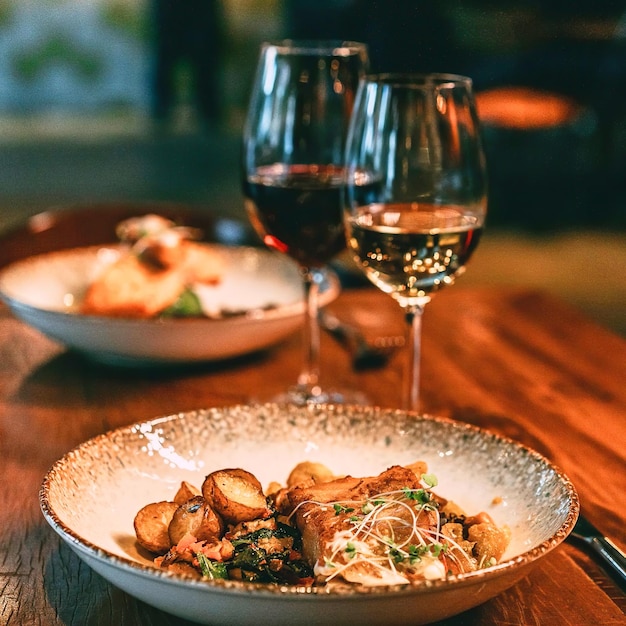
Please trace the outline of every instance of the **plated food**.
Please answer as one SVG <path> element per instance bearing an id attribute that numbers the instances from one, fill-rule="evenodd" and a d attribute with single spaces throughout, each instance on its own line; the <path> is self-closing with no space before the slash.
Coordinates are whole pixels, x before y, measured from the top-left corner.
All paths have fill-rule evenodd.
<path id="1" fill-rule="evenodd" d="M 164 417 L 116 430 L 86 442 L 57 462 L 47 475 L 39 495 L 44 516 L 58 534 L 90 567 L 131 595 L 175 615 L 206 624 L 257 624 L 259 615 L 275 624 L 425 624 L 459 613 L 498 594 L 522 578 L 537 561 L 563 541 L 572 528 L 578 513 L 578 500 L 571 482 L 542 456 L 517 443 L 466 424 L 382 408 L 321 405 L 301 407 L 270 404 L 209 409 Z M 338 576 L 325 584 L 311 585 L 302 581 L 288 584 L 216 578 L 212 580 L 194 579 L 189 572 L 160 567 L 137 541 L 134 522 L 139 510 L 150 503 L 174 502 L 183 483 L 191 487 L 186 502 L 200 493 L 206 477 L 230 467 L 248 472 L 262 485 L 264 497 L 276 492 L 270 483 L 285 479 L 301 461 L 331 468 L 330 476 L 379 477 L 392 467 L 411 468 L 417 458 L 427 463 L 426 473 L 418 469 L 421 490 L 435 492 L 422 475 L 439 479 L 436 490 L 468 514 L 487 513 L 497 528 L 510 530 L 510 540 L 498 563 L 463 572 L 397 584 L 367 585 L 348 582 Z M 352 523 L 343 501 L 356 499 L 334 492 L 327 505 L 332 508 L 331 520 L 338 504 L 341 523 Z M 265 510 L 266 500 L 258 500 L 258 488 L 245 503 L 252 509 Z M 222 517 L 227 526 L 240 524 L 236 510 Z M 296 491 L 307 500 L 323 500 L 318 492 Z M 171 537 L 166 540 L 183 541 L 184 525 Z M 329 481 L 310 484 L 305 490 L 322 488 Z M 288 506 L 294 509 L 299 505 L 293 498 Z"/>
<path id="2" fill-rule="evenodd" d="M 427 463 L 417 462 L 405 467 L 393 466 L 374 477 L 335 477 L 324 464 L 302 462 L 291 471 L 285 487 L 273 482 L 267 495 L 255 475 L 241 468 L 215 470 L 205 477 L 201 490 L 184 481 L 172 500 L 149 503 L 140 509 L 134 519 L 135 532 L 140 546 L 157 555 L 155 562 L 158 566 L 200 579 L 213 580 L 217 578 L 301 585 L 325 585 L 337 580 L 368 586 L 410 584 L 461 574 L 496 565 L 510 542 L 510 529 L 506 526 L 498 527 L 485 511 L 469 516 L 459 506 L 436 493 L 437 478 L 427 472 Z"/>
<path id="3" fill-rule="evenodd" d="M 202 305 L 203 287 L 218 286 L 222 280 L 223 258 L 218 249 L 194 240 L 201 233 L 154 214 L 148 214 L 127 219 L 119 223 L 116 230 L 120 243 L 118 253 L 96 269 L 83 294 L 74 304 L 82 314 L 134 318 L 149 318 L 158 316 L 219 317 L 225 313 Z"/>
<path id="4" fill-rule="evenodd" d="M 194 276 L 203 280 L 191 281 L 194 289 L 189 289 L 189 263 L 178 263 L 171 269 L 155 271 L 139 265 L 138 256 L 128 254 L 128 243 L 75 248 L 33 256 L 8 266 L 0 272 L 0 295 L 18 317 L 60 343 L 80 351 L 97 360 L 118 365 L 170 364 L 227 359 L 270 347 L 298 329 L 302 325 L 303 300 L 301 280 L 296 265 L 285 257 L 260 248 L 192 242 Z M 339 280 L 329 273 L 322 289 L 321 300 L 326 305 L 339 294 Z M 130 265 L 134 267 L 132 287 L 116 289 Z M 168 297 L 151 297 L 155 291 Z"/>

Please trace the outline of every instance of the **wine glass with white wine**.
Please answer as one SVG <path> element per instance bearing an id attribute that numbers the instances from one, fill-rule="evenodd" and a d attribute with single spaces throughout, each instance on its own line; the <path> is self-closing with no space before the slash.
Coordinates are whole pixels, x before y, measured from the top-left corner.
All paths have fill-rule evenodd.
<path id="1" fill-rule="evenodd" d="M 442 74 L 388 74 L 368 76 L 361 81 L 352 115 L 346 147 L 347 183 L 345 198 L 345 217 L 349 247 L 357 264 L 372 283 L 395 299 L 403 309 L 409 326 L 409 348 L 411 352 L 403 401 L 404 407 L 416 411 L 420 408 L 421 319 L 425 306 L 437 291 L 453 283 L 463 272 L 481 237 L 487 209 L 487 176 L 471 79 L 462 76 Z"/>

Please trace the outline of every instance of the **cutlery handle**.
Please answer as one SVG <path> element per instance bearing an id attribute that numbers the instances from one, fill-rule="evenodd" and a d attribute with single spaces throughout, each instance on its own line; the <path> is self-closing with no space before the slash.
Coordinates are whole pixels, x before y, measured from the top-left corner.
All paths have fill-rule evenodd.
<path id="1" fill-rule="evenodd" d="M 618 574 L 621 580 L 622 584 L 626 584 L 626 555 L 609 539 L 605 537 L 594 537 L 589 542 L 590 547 Z"/>
<path id="2" fill-rule="evenodd" d="M 319 318 L 321 327 L 337 340 L 348 352 L 352 358 L 353 367 L 357 370 L 378 368 L 384 366 L 387 360 L 384 354 L 370 347 L 362 333 L 355 327 L 351 325 L 340 321 L 329 313 L 322 312 Z"/>

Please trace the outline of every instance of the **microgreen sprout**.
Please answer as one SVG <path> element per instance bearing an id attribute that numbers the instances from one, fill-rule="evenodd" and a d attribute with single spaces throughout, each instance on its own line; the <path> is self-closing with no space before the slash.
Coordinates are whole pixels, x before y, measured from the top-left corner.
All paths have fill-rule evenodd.
<path id="1" fill-rule="evenodd" d="M 429 551 L 433 556 L 438 557 L 443 553 L 445 553 L 448 547 L 444 544 L 436 542 L 437 543 L 433 543 L 428 546 Z"/>
<path id="2" fill-rule="evenodd" d="M 341 515 L 339 514 L 346 513 L 344 514 L 350 513 L 354 511 L 354 508 L 343 505 L 339 503 L 334 503 L 333 506 L 336 515 Z"/>
<path id="3" fill-rule="evenodd" d="M 426 485 L 430 488 L 434 488 L 438 485 L 438 481 L 437 477 L 433 474 L 427 473 L 429 474 L 425 473 L 421 475 L 421 478 Z"/>
<path id="4" fill-rule="evenodd" d="M 415 501 L 421 504 L 425 504 L 429 503 L 431 499 L 431 495 L 427 490 L 423 489 L 416 489 L 404 488 L 403 493 L 406 499 L 410 500 Z"/>
<path id="5" fill-rule="evenodd" d="M 373 500 L 369 500 L 365 502 L 361 508 L 362 513 L 366 515 L 372 512 L 375 508 L 379 507 L 385 503 L 385 499 L 375 499 Z"/>
<path id="6" fill-rule="evenodd" d="M 345 548 L 345 552 L 348 557 L 348 558 L 353 559 L 356 555 L 356 548 L 353 542 L 347 542 Z"/>
<path id="7" fill-rule="evenodd" d="M 422 555 L 422 551 L 424 546 L 412 544 L 408 546 L 407 550 L 410 564 L 414 564 L 421 561 Z"/>
<path id="8" fill-rule="evenodd" d="M 391 546 L 389 550 L 389 555 L 394 562 L 398 564 L 404 562 L 405 558 L 405 554 L 397 547 Z"/>

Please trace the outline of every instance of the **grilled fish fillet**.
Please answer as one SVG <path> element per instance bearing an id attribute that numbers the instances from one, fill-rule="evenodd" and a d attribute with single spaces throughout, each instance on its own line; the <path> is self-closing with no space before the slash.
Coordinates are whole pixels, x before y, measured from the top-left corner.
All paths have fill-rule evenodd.
<path id="1" fill-rule="evenodd" d="M 326 482 L 309 485 L 298 485 L 287 490 L 284 498 L 281 502 L 281 512 L 287 515 L 294 513 L 296 524 L 302 535 L 304 557 L 313 568 L 317 562 L 322 562 L 337 533 L 349 528 L 350 502 L 360 502 L 381 494 L 406 489 L 420 489 L 420 479 L 410 468 L 393 466 L 377 476 L 364 478 L 345 477 Z"/>

